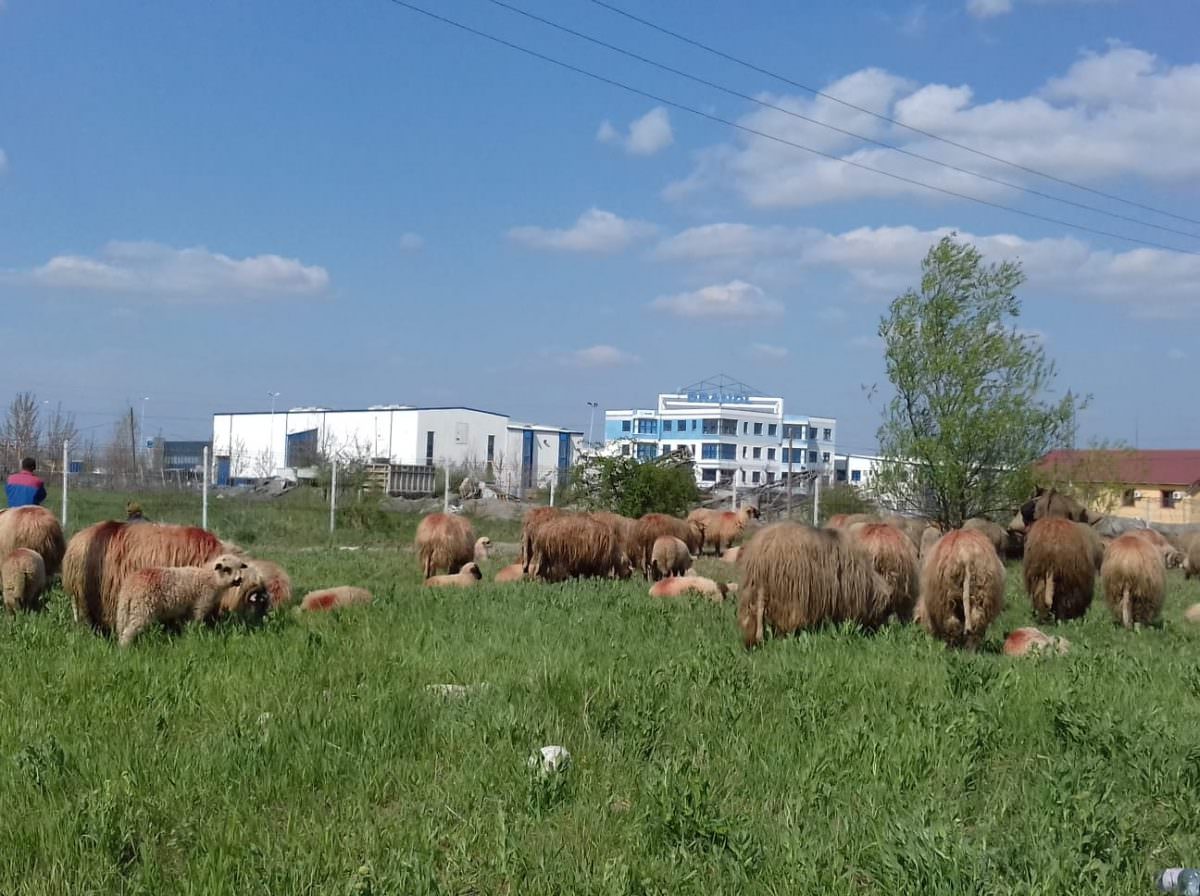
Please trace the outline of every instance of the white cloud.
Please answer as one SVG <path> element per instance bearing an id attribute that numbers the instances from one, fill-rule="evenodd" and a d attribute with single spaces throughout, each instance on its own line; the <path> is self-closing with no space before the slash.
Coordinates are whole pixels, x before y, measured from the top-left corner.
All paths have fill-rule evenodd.
<path id="1" fill-rule="evenodd" d="M 599 344 L 571 352 L 567 356 L 567 360 L 575 366 L 591 368 L 602 367 L 611 367 L 635 363 L 639 360 L 636 356 L 610 345 Z"/>
<path id="2" fill-rule="evenodd" d="M 421 250 L 424 246 L 425 242 L 422 236 L 414 232 L 406 232 L 400 236 L 398 243 L 400 250 L 407 252 L 416 252 Z"/>
<path id="3" fill-rule="evenodd" d="M 600 142 L 620 144 L 630 155 L 648 156 L 655 154 L 671 145 L 675 141 L 667 110 L 659 105 L 630 123 L 628 134 L 623 136 L 607 119 L 600 124 L 596 137 Z"/>
<path id="4" fill-rule="evenodd" d="M 966 7 L 969 14 L 977 18 L 989 18 L 1007 14 L 1012 11 L 1012 0 L 967 0 Z"/>
<path id="5" fill-rule="evenodd" d="M 899 121 L 1011 161 L 1074 180 L 1097 182 L 1133 175 L 1164 183 L 1193 183 L 1200 174 L 1200 115 L 1200 64 L 1170 66 L 1146 51 L 1112 44 L 1102 52 L 1083 55 L 1064 72 L 1028 95 L 978 102 L 970 85 L 915 84 L 879 69 L 862 69 L 825 87 L 826 92 Z M 885 197 L 939 198 L 928 190 L 752 135 L 743 135 L 735 142 L 702 150 L 691 173 L 666 188 L 664 197 L 677 200 L 701 191 L 732 189 L 745 203 L 760 208 L 809 206 L 819 203 Z M 772 109 L 755 108 L 739 120 L 745 126 L 846 159 L 946 189 L 981 197 L 1012 199 L 1012 190 L 883 149 L 863 146 L 862 142 Z M 784 109 L 1001 179 L 1022 184 L 1029 176 L 1007 166 L 957 150 L 881 120 L 815 96 L 763 94 L 765 100 Z"/>
<path id="6" fill-rule="evenodd" d="M 813 268 L 841 271 L 849 280 L 856 297 L 872 299 L 890 298 L 919 281 L 921 259 L 935 242 L 954 231 L 950 228 L 923 230 L 911 226 L 859 228 L 835 234 L 808 228 L 755 228 L 749 225 L 719 224 L 688 230 L 664 240 L 656 250 L 657 257 L 690 264 L 706 258 L 732 257 L 739 270 L 750 272 L 768 271 L 783 258 L 790 264 L 793 278 Z M 1122 305 L 1137 317 L 1200 317 L 1200 256 L 1147 248 L 1119 251 L 1096 248 L 1074 237 L 1030 239 L 1010 234 L 975 235 L 961 232 L 958 238 L 973 243 L 989 261 L 1020 259 L 1028 280 L 1022 292 Z M 818 314 L 831 320 L 837 309 L 826 307 Z"/>
<path id="7" fill-rule="evenodd" d="M 1184 360 L 1189 356 L 1186 352 L 1178 348 L 1170 348 L 1167 353 L 1167 357 L 1169 360 L 1176 361 Z"/>
<path id="8" fill-rule="evenodd" d="M 636 240 L 654 234 L 655 228 L 646 222 L 622 218 L 611 212 L 593 208 L 581 214 L 572 227 L 561 229 L 552 229 L 533 226 L 523 226 L 510 229 L 507 235 L 514 241 L 531 248 L 561 251 L 584 252 L 603 254 L 623 250 Z"/>
<path id="9" fill-rule="evenodd" d="M 59 255 L 21 276 L 29 282 L 45 288 L 101 292 L 118 292 L 128 296 L 143 295 L 178 301 L 225 301 L 256 297 L 316 294 L 326 289 L 331 281 L 324 267 L 303 265 L 299 260 L 268 254 L 238 259 L 199 247 L 180 249 L 149 241 L 136 242 L 109 242 L 97 256 Z"/>
<path id="10" fill-rule="evenodd" d="M 778 302 L 767 298 L 760 288 L 744 281 L 735 280 L 724 284 L 710 285 L 694 291 L 658 297 L 650 304 L 653 309 L 684 317 L 711 317 L 748 319 L 781 314 L 784 307 Z"/>
<path id="11" fill-rule="evenodd" d="M 789 356 L 789 351 L 786 347 L 777 346 L 765 343 L 754 343 L 750 348 L 749 354 L 753 357 L 774 361 L 782 360 Z"/>

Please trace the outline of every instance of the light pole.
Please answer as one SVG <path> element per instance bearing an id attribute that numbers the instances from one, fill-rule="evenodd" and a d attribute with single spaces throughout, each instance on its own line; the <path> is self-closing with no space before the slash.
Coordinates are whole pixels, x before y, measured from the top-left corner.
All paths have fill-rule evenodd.
<path id="1" fill-rule="evenodd" d="M 140 431 L 144 440 L 145 437 L 145 426 L 146 404 L 150 399 L 148 396 L 144 396 L 141 400 Z"/>
<path id="2" fill-rule="evenodd" d="M 276 400 L 281 394 L 277 391 L 269 391 L 267 394 L 271 401 L 270 431 L 269 444 L 270 465 L 272 474 L 275 467 L 274 436 L 274 427 L 275 405 Z"/>
<path id="3" fill-rule="evenodd" d="M 587 405 L 590 409 L 589 414 L 589 447 L 594 449 L 594 416 L 598 403 L 594 401 L 587 401 Z"/>

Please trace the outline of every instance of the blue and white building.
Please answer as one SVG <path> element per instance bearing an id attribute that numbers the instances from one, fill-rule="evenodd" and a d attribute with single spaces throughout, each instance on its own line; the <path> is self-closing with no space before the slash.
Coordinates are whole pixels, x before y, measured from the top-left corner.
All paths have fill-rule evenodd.
<path id="1" fill-rule="evenodd" d="M 729 486 L 747 487 L 785 481 L 789 473 L 795 478 L 817 472 L 830 482 L 834 469 L 836 421 L 833 417 L 787 414 L 781 397 L 764 395 L 740 382 L 721 376 L 659 395 L 654 408 L 605 411 L 605 453 L 648 459 L 682 449 L 694 458 L 700 487 Z"/>

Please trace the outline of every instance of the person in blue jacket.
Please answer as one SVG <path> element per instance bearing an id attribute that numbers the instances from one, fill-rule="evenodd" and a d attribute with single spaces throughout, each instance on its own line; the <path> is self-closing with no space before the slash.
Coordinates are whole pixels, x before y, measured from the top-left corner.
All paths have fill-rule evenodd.
<path id="1" fill-rule="evenodd" d="M 36 462 L 33 458 L 27 457 L 22 460 L 20 471 L 8 477 L 5 490 L 9 508 L 31 505 L 41 505 L 47 497 L 44 481 L 35 474 Z"/>

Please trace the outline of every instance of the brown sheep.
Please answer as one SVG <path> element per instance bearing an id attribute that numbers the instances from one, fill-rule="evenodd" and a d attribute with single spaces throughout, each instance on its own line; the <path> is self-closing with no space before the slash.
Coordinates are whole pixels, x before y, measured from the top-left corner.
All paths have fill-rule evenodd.
<path id="1" fill-rule="evenodd" d="M 305 595 L 299 607 L 301 612 L 328 611 L 346 607 L 370 604 L 373 598 L 370 592 L 363 588 L 351 586 L 335 586 L 310 592 Z"/>
<path id="2" fill-rule="evenodd" d="M 1165 597 L 1165 571 L 1160 551 L 1151 543 L 1131 531 L 1115 539 L 1106 552 L 1101 572 L 1105 596 L 1115 621 L 1127 629 L 1132 629 L 1135 623 L 1146 625 L 1153 624 L 1159 617 Z"/>
<path id="3" fill-rule="evenodd" d="M 834 514 L 828 519 L 824 525 L 825 528 L 834 529 L 839 529 L 845 527 L 849 514 Z"/>
<path id="4" fill-rule="evenodd" d="M 1095 568 L 1088 540 L 1073 521 L 1062 517 L 1046 517 L 1035 522 L 1027 533 L 1024 561 L 1024 583 L 1037 618 L 1044 621 L 1052 618 L 1059 621 L 1076 618 L 1085 615 L 1093 599 Z"/>
<path id="5" fill-rule="evenodd" d="M 1183 547 L 1184 559 L 1182 563 L 1186 580 L 1200 574 L 1200 533 L 1194 533 L 1184 537 Z"/>
<path id="6" fill-rule="evenodd" d="M 438 575 L 427 578 L 424 582 L 425 587 L 449 587 L 460 588 L 473 587 L 482 577 L 481 570 L 475 562 L 468 562 L 462 566 L 458 573 Z"/>
<path id="7" fill-rule="evenodd" d="M 1100 571 L 1106 553 L 1106 544 L 1094 527 L 1086 523 L 1076 522 L 1076 525 L 1082 533 L 1087 543 L 1089 552 L 1096 570 Z"/>
<path id="8" fill-rule="evenodd" d="M 40 554 L 30 548 L 16 548 L 9 553 L 0 564 L 0 579 L 5 607 L 11 614 L 19 610 L 40 610 L 43 606 L 43 596 L 47 589 L 47 578 L 44 562 Z"/>
<path id="9" fill-rule="evenodd" d="M 686 544 L 690 553 L 698 556 L 704 543 L 705 532 L 703 524 L 696 520 L 687 521 L 664 514 L 651 513 L 645 515 L 636 521 L 630 539 L 628 556 L 634 568 L 641 570 L 648 580 L 650 576 L 650 565 L 654 543 L 660 536 L 667 535 L 677 537 Z"/>
<path id="10" fill-rule="evenodd" d="M 773 524 L 758 532 L 747 546 L 743 559 L 744 573 L 737 616 L 747 649 L 762 642 L 765 622 L 781 634 L 850 620 L 870 629 L 883 623 L 890 611 L 887 583 L 874 571 L 869 554 L 852 539 L 839 530 L 815 529 L 788 521 Z"/>
<path id="11" fill-rule="evenodd" d="M 961 528 L 966 529 L 973 529 L 982 533 L 993 546 L 999 556 L 1002 560 L 1006 554 L 1008 537 L 1007 532 L 1003 527 L 989 519 L 978 517 L 965 520 Z"/>
<path id="12" fill-rule="evenodd" d="M 290 578 L 286 571 L 276 563 L 268 560 L 246 558 L 247 562 L 258 571 L 263 580 L 271 599 L 271 608 L 279 607 L 290 603 L 292 599 L 292 586 Z"/>
<path id="13" fill-rule="evenodd" d="M 31 505 L 0 511 L 0 557 L 5 557 L 15 549 L 21 547 L 32 549 L 41 555 L 48 580 L 60 572 L 65 551 L 65 542 L 61 525 L 52 512 L 41 506 Z"/>
<path id="14" fill-rule="evenodd" d="M 870 556 L 874 569 L 888 585 L 888 601 L 891 610 L 901 622 L 910 622 L 918 595 L 918 554 L 909 537 L 896 527 L 885 523 L 866 523 L 853 525 L 850 530 L 855 541 L 863 547 Z"/>
<path id="15" fill-rule="evenodd" d="M 595 511 L 588 514 L 595 520 L 609 527 L 621 552 L 628 555 L 629 545 L 636 520 L 608 511 Z"/>
<path id="16" fill-rule="evenodd" d="M 1094 525 L 1099 522 L 1103 517 L 1088 510 L 1082 503 L 1054 489 L 1046 490 L 1038 487 L 1033 497 L 1020 507 L 1008 527 L 1010 531 L 1027 532 L 1036 521 L 1047 518 L 1062 518 Z"/>
<path id="17" fill-rule="evenodd" d="M 1155 548 L 1166 568 L 1175 568 L 1182 565 L 1184 556 L 1163 534 L 1152 528 L 1140 528 L 1131 530 L 1124 534 L 1131 534 L 1145 541 Z"/>
<path id="18" fill-rule="evenodd" d="M 518 558 L 524 569 L 528 574 L 532 551 L 532 539 L 537 529 L 544 523 L 558 516 L 560 512 L 557 508 L 546 506 L 548 507 L 535 507 L 526 512 L 523 518 L 521 538 L 521 545 Z"/>
<path id="19" fill-rule="evenodd" d="M 922 533 L 931 523 L 927 518 L 909 517 L 896 514 L 883 517 L 880 521 L 891 525 L 903 532 L 913 543 L 915 548 L 920 549 Z"/>
<path id="20" fill-rule="evenodd" d="M 422 578 L 427 579 L 440 571 L 451 572 L 474 560 L 476 547 L 476 537 L 470 522 L 463 517 L 439 512 L 424 517 L 416 528 L 415 547 L 422 566 Z"/>
<path id="21" fill-rule="evenodd" d="M 692 557 L 685 543 L 681 540 L 673 536 L 660 536 L 654 543 L 652 551 L 651 564 L 652 578 L 656 581 L 666 577 L 685 575 L 692 566 Z"/>
<path id="22" fill-rule="evenodd" d="M 260 574 L 239 557 L 225 554 L 203 567 L 145 567 L 127 577 L 120 587 L 116 607 L 115 631 L 120 647 L 126 647 L 152 623 L 177 624 L 202 621 L 225 612 L 266 613 L 271 599 Z"/>
<path id="23" fill-rule="evenodd" d="M 721 583 L 705 577 L 692 575 L 667 578 L 654 584 L 649 590 L 650 597 L 660 598 L 677 597 L 689 594 L 704 596 L 716 603 L 722 602 L 728 593 L 737 591 L 736 584 Z"/>
<path id="24" fill-rule="evenodd" d="M 521 563 L 515 563 L 504 567 L 498 571 L 493 580 L 498 583 L 505 583 L 523 581 L 525 578 L 525 572 Z"/>
<path id="25" fill-rule="evenodd" d="M 534 527 L 531 538 L 530 556 L 527 568 L 529 577 L 551 582 L 556 582 L 575 577 L 627 577 L 629 573 L 628 563 L 609 527 L 585 514 L 569 514 L 563 513 L 547 519 Z"/>
<path id="26" fill-rule="evenodd" d="M 84 621 L 101 634 L 111 632 L 116 620 L 116 600 L 122 582 L 130 574 L 146 567 L 181 567 L 205 565 L 223 553 L 240 553 L 202 528 L 142 522 L 136 523 L 105 521 L 83 529 L 70 540 L 63 559 L 62 574 L 64 590 L 72 597 L 75 621 Z"/>
<path id="27" fill-rule="evenodd" d="M 922 530 L 919 545 L 919 556 L 923 559 L 928 556 L 933 547 L 943 535 L 942 530 L 935 525 L 930 525 Z"/>
<path id="28" fill-rule="evenodd" d="M 749 522 L 760 517 L 759 510 L 755 507 L 746 504 L 739 511 L 710 512 L 706 520 L 701 520 L 704 532 L 704 546 L 713 546 L 713 556 L 720 556 L 724 549 L 732 546 L 734 541 L 742 537 Z"/>
<path id="29" fill-rule="evenodd" d="M 922 565 L 920 602 L 916 614 L 919 623 L 933 636 L 952 646 L 975 649 L 982 640 L 988 627 L 1003 610 L 1005 578 L 1004 568 L 990 541 L 981 531 L 970 529 L 950 531 L 933 546 Z"/>
<path id="30" fill-rule="evenodd" d="M 726 563 L 735 564 L 739 563 L 743 548 L 744 547 L 739 546 L 728 549 L 722 553 L 721 560 Z"/>
<path id="31" fill-rule="evenodd" d="M 1047 636 L 1037 628 L 1026 627 L 1015 630 L 1009 634 L 1004 643 L 1002 651 L 1006 656 L 1021 657 L 1041 655 L 1056 652 L 1060 655 L 1066 655 L 1070 649 L 1070 643 L 1066 638 Z"/>

